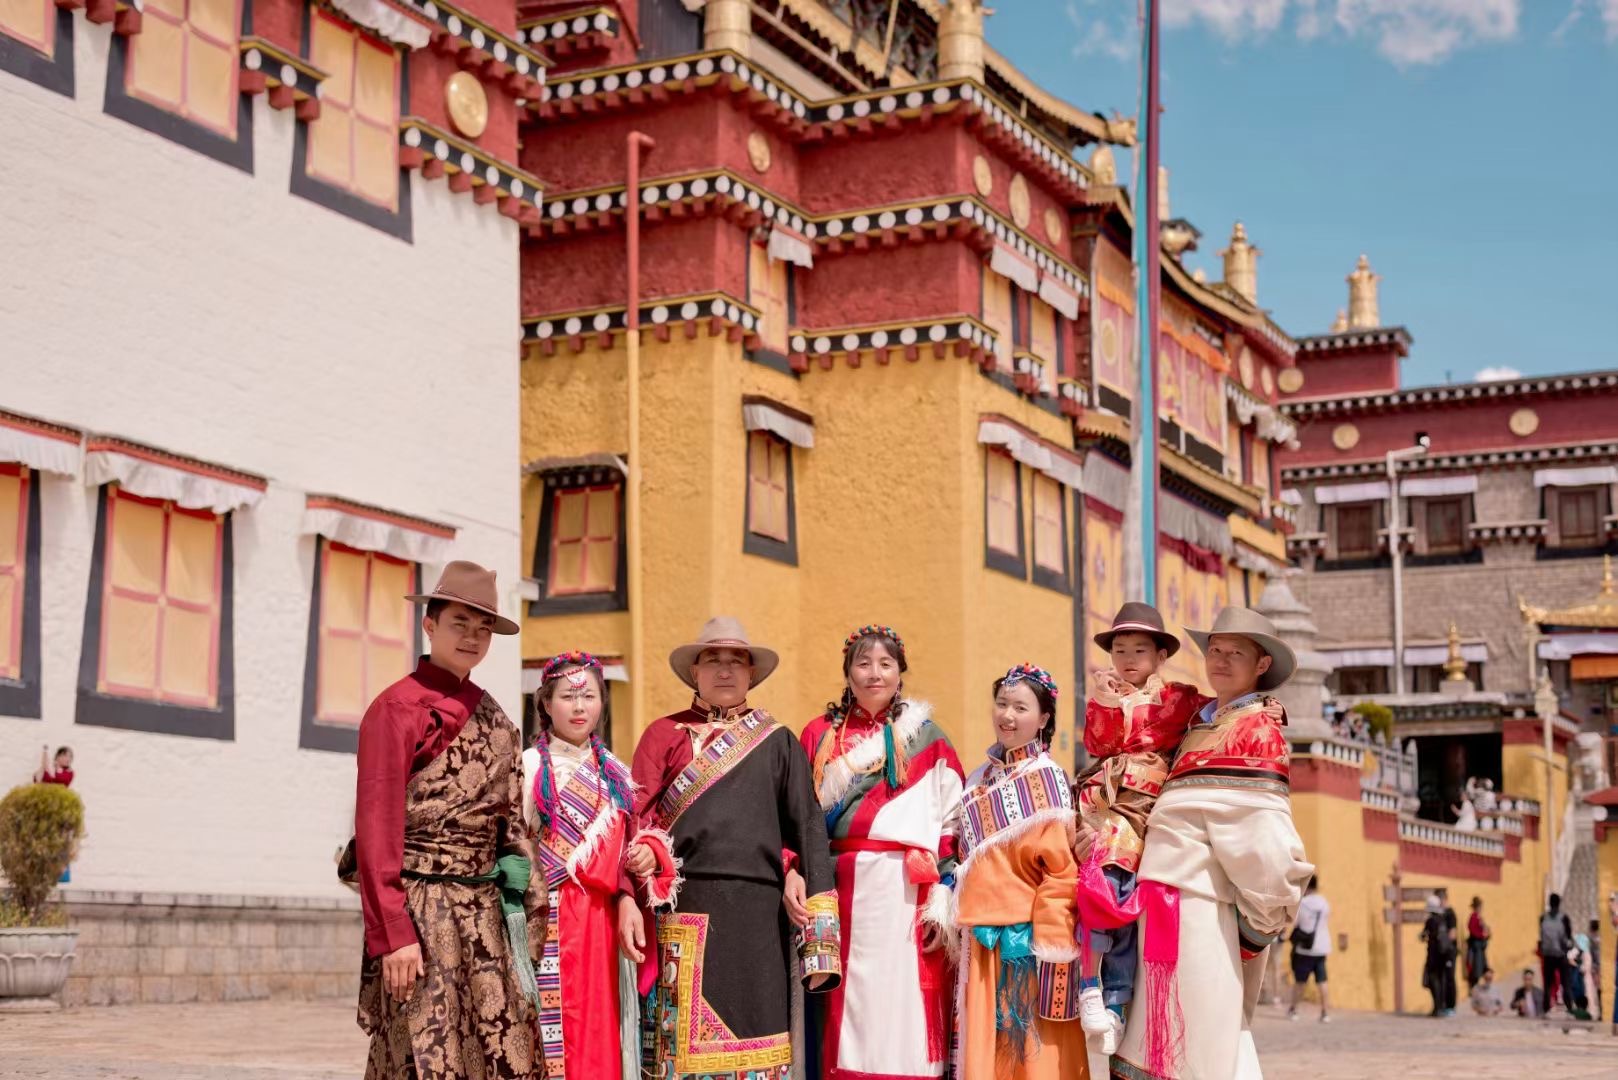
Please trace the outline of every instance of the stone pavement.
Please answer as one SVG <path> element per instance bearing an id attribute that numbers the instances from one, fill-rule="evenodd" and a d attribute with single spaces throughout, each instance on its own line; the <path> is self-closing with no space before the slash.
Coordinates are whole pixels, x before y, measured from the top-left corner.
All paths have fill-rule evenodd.
<path id="1" fill-rule="evenodd" d="M 239 1002 L 231 1003 L 80 1008 L 53 1014 L 0 1015 L 0 1080 L 355 1080 L 362 1075 L 366 1047 L 347 1002 Z M 1269 1080 L 1359 1080 L 1379 1076 L 1404 1080 L 1520 1080 L 1528 1076 L 1573 1080 L 1618 1076 L 1618 1044 L 1605 1023 L 1565 1034 L 1557 1027 L 1510 1018 L 1459 1017 L 1442 1021 L 1358 1013 L 1338 1013 L 1333 1024 L 1322 1026 L 1309 1014 L 1294 1024 L 1267 1008 L 1254 1029 Z"/>

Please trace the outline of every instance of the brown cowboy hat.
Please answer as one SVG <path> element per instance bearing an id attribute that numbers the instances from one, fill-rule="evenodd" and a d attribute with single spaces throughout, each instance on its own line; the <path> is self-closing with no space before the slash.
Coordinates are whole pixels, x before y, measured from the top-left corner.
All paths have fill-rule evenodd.
<path id="1" fill-rule="evenodd" d="M 749 652 L 752 663 L 753 674 L 750 686 L 759 686 L 778 666 L 780 656 L 773 650 L 750 642 L 742 625 L 737 619 L 727 616 L 716 616 L 706 623 L 695 641 L 676 647 L 669 656 L 670 666 L 679 679 L 692 689 L 696 688 L 690 670 L 705 649 L 732 648 Z"/>
<path id="2" fill-rule="evenodd" d="M 1257 612 L 1244 607 L 1230 606 L 1221 609 L 1211 629 L 1200 631 L 1187 628 L 1187 633 L 1205 655 L 1209 639 L 1215 635 L 1227 634 L 1244 637 L 1254 642 L 1271 658 L 1271 665 L 1258 679 L 1257 690 L 1271 690 L 1285 683 L 1296 670 L 1296 658 L 1292 648 L 1276 636 L 1276 628 L 1270 620 Z"/>
<path id="3" fill-rule="evenodd" d="M 499 614 L 496 573 L 469 561 L 455 560 L 446 565 L 434 590 L 428 594 L 412 594 L 405 597 L 410 602 L 423 604 L 436 600 L 456 602 L 494 617 L 493 634 L 514 635 L 520 632 L 519 624 Z"/>
<path id="4" fill-rule="evenodd" d="M 1138 632 L 1150 635 L 1156 643 L 1172 658 L 1179 650 L 1182 644 L 1177 637 L 1166 631 L 1162 617 L 1155 607 L 1141 602 L 1126 602 L 1118 611 L 1109 630 L 1096 634 L 1093 639 L 1096 645 L 1105 650 L 1110 651 L 1114 636 L 1124 632 Z"/>

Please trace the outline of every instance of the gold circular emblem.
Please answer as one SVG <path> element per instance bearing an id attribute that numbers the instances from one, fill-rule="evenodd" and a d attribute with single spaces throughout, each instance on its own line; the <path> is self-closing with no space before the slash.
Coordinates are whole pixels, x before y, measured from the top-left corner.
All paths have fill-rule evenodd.
<path id="1" fill-rule="evenodd" d="M 1100 354 L 1102 358 L 1110 363 L 1115 363 L 1119 357 L 1119 332 L 1116 323 L 1111 320 L 1106 320 L 1101 323 L 1099 342 Z"/>
<path id="2" fill-rule="evenodd" d="M 1239 358 L 1238 366 L 1241 381 L 1244 387 L 1251 388 L 1253 381 L 1253 361 L 1250 349 L 1244 346 Z"/>
<path id="3" fill-rule="evenodd" d="M 1521 408 L 1512 413 L 1508 422 L 1509 428 L 1512 433 L 1520 437 L 1526 437 L 1536 432 L 1539 426 L 1540 420 L 1536 412 L 1530 408 Z"/>
<path id="4" fill-rule="evenodd" d="M 1360 436 L 1358 428 L 1353 423 L 1345 423 L 1337 426 L 1332 433 L 1332 442 L 1337 449 L 1346 451 L 1353 448 L 1359 442 Z"/>
<path id="5" fill-rule="evenodd" d="M 1265 395 L 1267 396 L 1274 392 L 1274 382 L 1271 367 L 1267 364 L 1261 368 L 1261 377 L 1260 382 Z"/>
<path id="6" fill-rule="evenodd" d="M 1304 384 L 1304 376 L 1302 371 L 1296 368 L 1288 368 L 1282 370 L 1277 377 L 1277 383 L 1280 390 L 1284 393 L 1293 394 L 1301 390 Z"/>
<path id="7" fill-rule="evenodd" d="M 1044 215 L 1044 225 L 1048 240 L 1053 244 L 1061 244 L 1063 240 L 1063 218 L 1060 212 L 1054 208 L 1047 208 Z"/>
<path id="8" fill-rule="evenodd" d="M 975 186 L 979 194 L 986 197 L 992 193 L 993 187 L 993 178 L 990 165 L 986 158 L 981 155 L 976 155 L 973 162 L 973 177 Z"/>
<path id="9" fill-rule="evenodd" d="M 451 76 L 445 85 L 445 97 L 449 116 L 455 128 L 468 138 L 478 139 L 487 128 L 489 110 L 487 96 L 480 80 L 470 72 L 460 71 Z"/>
<path id="10" fill-rule="evenodd" d="M 767 172 L 772 164 L 772 156 L 769 144 L 765 136 L 760 132 L 755 131 L 749 135 L 747 144 L 750 161 L 754 169 L 760 173 Z"/>
<path id="11" fill-rule="evenodd" d="M 1013 177 L 1009 190 L 1010 203 L 1013 220 L 1018 228 L 1026 228 L 1030 220 L 1031 208 L 1027 182 L 1023 175 L 1019 173 Z"/>

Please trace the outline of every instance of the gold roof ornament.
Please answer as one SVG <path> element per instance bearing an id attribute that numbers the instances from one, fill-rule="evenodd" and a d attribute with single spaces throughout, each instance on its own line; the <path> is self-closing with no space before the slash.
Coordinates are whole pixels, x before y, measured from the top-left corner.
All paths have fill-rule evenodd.
<path id="1" fill-rule="evenodd" d="M 1603 559 L 1603 575 L 1599 591 L 1590 602 L 1563 609 L 1550 609 L 1529 605 L 1519 596 L 1519 609 L 1525 621 L 1541 625 L 1561 626 L 1579 629 L 1618 630 L 1618 594 L 1615 590 L 1612 556 L 1607 554 Z"/>
<path id="2" fill-rule="evenodd" d="M 1349 322 L 1346 310 L 1342 309 L 1338 309 L 1336 316 L 1330 328 L 1330 333 L 1336 334 L 1346 332 L 1349 328 Z"/>
<path id="3" fill-rule="evenodd" d="M 1348 277 L 1350 303 L 1348 317 L 1348 327 L 1352 329 L 1367 329 L 1380 327 L 1378 292 L 1379 276 L 1371 270 L 1367 256 L 1363 253 L 1359 256 L 1355 269 Z"/>
<path id="4" fill-rule="evenodd" d="M 1118 185 L 1118 177 L 1115 156 L 1110 146 L 1103 144 L 1097 146 L 1090 155 L 1089 164 L 1096 185 L 1113 186 Z"/>
<path id="5" fill-rule="evenodd" d="M 984 10 L 979 0 L 949 0 L 938 18 L 938 78 L 943 81 L 967 77 L 981 82 L 985 80 L 985 43 L 983 25 Z"/>
<path id="6" fill-rule="evenodd" d="M 1460 637 L 1456 623 L 1452 620 L 1448 629 L 1448 657 L 1443 666 L 1446 682 L 1465 682 L 1467 664 L 1462 654 Z"/>
<path id="7" fill-rule="evenodd" d="M 1256 304 L 1256 259 L 1262 252 L 1249 242 L 1243 222 L 1237 221 L 1234 226 L 1228 247 L 1219 253 L 1224 261 L 1224 283 L 1250 303 Z"/>

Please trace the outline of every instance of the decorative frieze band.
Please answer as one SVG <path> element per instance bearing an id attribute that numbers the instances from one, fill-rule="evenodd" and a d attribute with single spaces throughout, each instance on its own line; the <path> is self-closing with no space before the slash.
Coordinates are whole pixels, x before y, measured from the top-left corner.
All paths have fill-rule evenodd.
<path id="1" fill-rule="evenodd" d="M 610 40 L 619 36 L 621 23 L 616 10 L 605 7 L 593 7 L 519 21 L 517 40 L 554 56 L 563 56 L 587 50 L 606 47 Z"/>
<path id="2" fill-rule="evenodd" d="M 878 364 L 888 364 L 895 350 L 912 362 L 919 360 L 923 350 L 930 350 L 936 358 L 943 359 L 952 352 L 959 356 L 968 356 L 983 367 L 994 365 L 998 341 L 991 330 L 975 318 L 967 316 L 871 327 L 824 330 L 796 330 L 791 334 L 789 359 L 795 370 L 807 371 L 812 356 L 824 370 L 832 367 L 837 356 L 844 356 L 850 368 L 859 366 L 861 354 L 870 351 Z"/>
<path id="3" fill-rule="evenodd" d="M 478 147 L 418 117 L 408 117 L 400 122 L 400 165 L 406 168 L 420 168 L 423 178 L 434 179 L 447 175 L 450 189 L 457 192 L 471 191 L 477 203 L 497 203 L 501 214 L 526 222 L 537 221 L 543 198 L 541 183 L 536 177 L 508 163 L 494 159 Z"/>
<path id="4" fill-rule="evenodd" d="M 723 293 L 710 293 L 697 296 L 660 299 L 640 305 L 640 326 L 661 340 L 669 340 L 677 328 L 688 338 L 695 338 L 700 328 L 706 324 L 710 336 L 724 335 L 755 348 L 763 319 L 758 310 Z M 614 336 L 627 329 L 627 307 L 617 306 L 572 313 L 547 314 L 523 319 L 522 340 L 525 345 L 537 345 L 546 356 L 554 353 L 557 341 L 565 341 L 576 351 L 581 351 L 587 341 L 593 339 L 604 348 L 610 346 Z"/>
<path id="5" fill-rule="evenodd" d="M 272 108 L 281 109 L 295 106 L 297 118 L 307 121 L 318 119 L 320 86 L 327 74 L 295 54 L 264 38 L 249 36 L 241 39 L 239 46 L 241 57 L 240 89 L 242 93 L 253 94 L 267 91 L 267 99 Z"/>
<path id="6" fill-rule="evenodd" d="M 1597 461 L 1618 457 L 1618 442 L 1526 448 L 1517 450 L 1439 455 L 1413 459 L 1400 465 L 1404 472 L 1417 472 L 1515 466 L 1548 461 L 1588 460 Z M 1373 461 L 1281 469 L 1283 480 L 1292 483 L 1321 479 L 1360 476 L 1382 476 L 1385 472 L 1385 463 L 1380 457 Z"/>
<path id="7" fill-rule="evenodd" d="M 1618 388 L 1618 372 L 1599 372 L 1578 375 L 1476 383 L 1452 386 L 1421 388 L 1386 393 L 1291 401 L 1280 406 L 1290 416 L 1328 415 L 1403 406 L 1567 393 L 1572 391 L 1611 389 Z"/>

